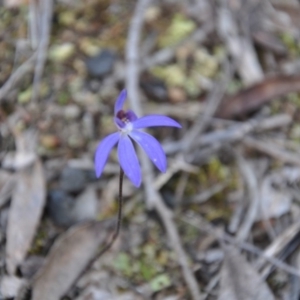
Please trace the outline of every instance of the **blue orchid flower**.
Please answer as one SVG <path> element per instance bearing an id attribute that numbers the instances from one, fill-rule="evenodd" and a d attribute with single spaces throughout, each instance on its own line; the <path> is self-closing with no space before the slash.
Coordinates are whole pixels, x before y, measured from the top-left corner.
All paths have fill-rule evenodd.
<path id="1" fill-rule="evenodd" d="M 150 115 L 138 118 L 134 112 L 130 110 L 126 111 L 123 110 L 123 106 L 127 96 L 126 90 L 123 90 L 120 94 L 115 104 L 114 111 L 114 121 L 118 129 L 118 132 L 110 134 L 102 140 L 97 147 L 95 155 L 95 167 L 96 175 L 99 179 L 101 175 L 111 150 L 118 142 L 118 157 L 120 165 L 126 175 L 136 187 L 139 187 L 141 183 L 141 168 L 132 141 L 133 140 L 143 149 L 155 165 L 161 172 L 166 172 L 167 164 L 166 156 L 159 142 L 155 138 L 139 129 L 144 128 L 158 126 L 168 126 L 181 128 L 181 125 L 174 120 L 166 116 L 160 115 Z"/>

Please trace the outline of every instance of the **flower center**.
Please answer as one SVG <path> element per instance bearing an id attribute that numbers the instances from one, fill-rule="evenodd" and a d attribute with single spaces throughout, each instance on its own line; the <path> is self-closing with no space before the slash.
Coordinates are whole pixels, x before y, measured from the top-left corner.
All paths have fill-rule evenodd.
<path id="1" fill-rule="evenodd" d="M 130 118 L 127 113 L 123 110 L 120 110 L 116 115 L 116 117 L 125 125 L 120 125 L 118 126 L 120 131 L 124 134 L 128 134 L 132 131 L 133 127 L 132 122 L 131 124 Z"/>
<path id="2" fill-rule="evenodd" d="M 117 114 L 116 117 L 120 119 L 120 120 L 126 124 L 130 122 L 130 121 L 127 116 L 126 112 L 124 110 L 120 110 Z"/>

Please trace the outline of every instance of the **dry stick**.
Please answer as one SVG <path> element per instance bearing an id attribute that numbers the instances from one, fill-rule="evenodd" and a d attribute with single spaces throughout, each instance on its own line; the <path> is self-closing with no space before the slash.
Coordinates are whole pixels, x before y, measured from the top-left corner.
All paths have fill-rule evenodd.
<path id="1" fill-rule="evenodd" d="M 182 246 L 180 238 L 174 222 L 172 213 L 165 205 L 159 193 L 155 189 L 153 185 L 153 172 L 150 162 L 143 152 L 140 152 L 147 199 L 147 203 L 148 207 L 154 208 L 158 213 L 165 227 L 173 247 L 177 255 L 179 263 L 182 269 L 183 275 L 192 296 L 193 300 L 200 300 L 202 297 L 200 293 L 198 285 L 189 267 L 188 258 Z M 144 13 L 151 0 L 138 0 L 135 11 L 130 25 L 126 50 L 126 61 L 127 65 L 126 74 L 126 83 L 131 107 L 138 115 L 142 116 L 142 110 L 139 98 L 138 90 L 139 68 L 138 64 L 139 58 L 138 52 L 140 41 L 141 31 L 144 19 Z"/>
<path id="2" fill-rule="evenodd" d="M 186 223 L 202 231 L 206 231 L 213 234 L 216 238 L 216 239 L 224 241 L 236 246 L 243 250 L 253 253 L 261 258 L 261 262 L 264 260 L 283 270 L 288 273 L 296 276 L 300 278 L 300 271 L 296 268 L 285 263 L 279 259 L 266 253 L 266 250 L 262 250 L 255 246 L 249 243 L 240 241 L 224 232 L 220 232 L 210 224 L 202 219 L 201 225 L 196 224 L 190 217 L 181 219 Z M 259 268 L 255 265 L 254 266 L 255 268 Z M 198 217 L 197 215 L 197 219 L 199 219 Z"/>
<path id="3" fill-rule="evenodd" d="M 201 29 L 197 29 L 193 32 L 187 37 L 180 41 L 176 44 L 172 46 L 161 49 L 156 52 L 152 55 L 144 59 L 139 67 L 141 71 L 147 70 L 157 65 L 163 64 L 171 60 L 175 56 L 177 48 L 181 46 L 191 42 L 200 43 L 205 41 L 205 40 L 214 29 L 214 22 L 210 22 L 212 23 L 205 24 Z M 121 68 L 116 68 L 113 74 L 104 80 L 103 85 L 108 86 L 114 86 L 119 81 L 123 81 L 126 76 L 126 72 Z"/>
<path id="4" fill-rule="evenodd" d="M 258 210 L 261 203 L 260 194 L 260 187 L 254 171 L 251 166 L 242 156 L 238 151 L 237 154 L 237 160 L 239 168 L 246 182 L 248 188 L 249 196 L 249 206 L 243 221 L 237 234 L 237 239 L 241 240 L 245 240 L 250 232 L 251 228 L 255 221 Z M 268 219 L 264 219 L 264 224 L 266 228 L 268 235 L 269 233 L 270 238 L 274 239 L 276 235 L 275 234 L 273 229 Z"/>
<path id="5" fill-rule="evenodd" d="M 37 24 L 40 16 L 38 14 L 38 9 L 37 11 L 38 6 L 35 0 L 30 0 L 29 3 L 29 13 L 28 17 L 29 35 L 32 49 L 36 49 L 38 45 L 38 36 L 39 28 Z"/>
<path id="6" fill-rule="evenodd" d="M 7 95 L 18 83 L 26 74 L 32 70 L 37 57 L 37 53 L 34 53 L 30 58 L 19 67 L 17 69 L 9 78 L 0 89 L 0 103 L 4 100 Z"/>
<path id="7" fill-rule="evenodd" d="M 205 24 L 204 25 L 204 26 L 198 29 L 197 29 L 188 36 L 174 45 L 159 50 L 151 56 L 146 58 L 145 58 L 143 62 L 141 62 L 141 68 L 142 70 L 146 70 L 155 66 L 163 64 L 171 60 L 174 56 L 176 52 L 176 51 L 180 46 L 185 45 L 191 42 L 198 43 L 202 43 L 206 38 L 214 29 L 214 22 L 209 22 Z"/>
<path id="8" fill-rule="evenodd" d="M 289 125 L 292 121 L 291 117 L 285 114 L 280 114 L 282 115 L 273 116 L 263 120 L 253 119 L 249 121 L 243 122 L 239 122 L 236 124 L 232 125 L 225 129 L 219 130 L 202 135 L 201 139 L 196 139 L 195 146 L 200 147 L 207 146 L 215 148 L 219 148 L 226 143 L 235 142 L 243 139 L 246 135 L 255 131 L 260 131 L 269 130 Z M 177 142 L 171 142 L 163 145 L 164 149 L 167 154 L 173 154 L 183 149 L 184 138 Z M 211 153 L 213 152 L 210 150 L 208 151 Z"/>
<path id="9" fill-rule="evenodd" d="M 284 162 L 285 163 L 289 163 L 293 165 L 300 165 L 300 160 L 299 155 L 290 151 L 287 151 L 278 147 L 278 146 L 273 143 L 270 143 L 258 140 L 250 137 L 246 137 L 243 141 L 243 145 L 244 144 L 248 147 L 254 148 L 255 149 L 279 160 Z"/>
<path id="10" fill-rule="evenodd" d="M 39 95 L 39 86 L 47 56 L 47 50 L 49 42 L 52 20 L 53 4 L 53 0 L 42 0 L 41 3 L 40 13 L 41 13 L 40 21 L 41 31 L 39 37 L 40 40 L 38 46 L 37 53 L 38 53 L 36 66 L 35 67 L 33 86 L 32 101 L 35 102 Z"/>
<path id="11" fill-rule="evenodd" d="M 197 139 L 205 129 L 213 116 L 216 112 L 219 105 L 226 91 L 227 86 L 231 79 L 232 73 L 229 67 L 229 64 L 226 60 L 224 63 L 225 70 L 225 74 L 224 78 L 219 81 L 219 82 L 215 84 L 215 87 L 208 96 L 206 102 L 207 104 L 205 108 L 204 114 L 199 115 L 195 122 L 193 126 L 185 136 L 182 143 L 183 149 L 182 149 L 185 154 L 192 149 Z"/>
<path id="12" fill-rule="evenodd" d="M 255 221 L 259 207 L 260 199 L 258 182 L 254 172 L 249 162 L 248 163 L 238 151 L 237 154 L 237 162 L 240 170 L 246 182 L 248 188 L 249 196 L 249 207 L 247 211 L 246 215 L 242 224 L 241 224 L 237 234 L 237 238 L 240 242 L 246 240 Z"/>

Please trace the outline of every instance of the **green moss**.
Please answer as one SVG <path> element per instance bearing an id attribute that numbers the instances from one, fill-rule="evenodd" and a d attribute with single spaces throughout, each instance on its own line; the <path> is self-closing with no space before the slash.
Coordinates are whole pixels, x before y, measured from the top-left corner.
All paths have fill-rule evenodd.
<path id="1" fill-rule="evenodd" d="M 46 242 L 48 238 L 48 228 L 46 228 L 46 224 L 45 223 L 41 223 L 30 249 L 28 252 L 28 254 L 33 255 L 39 255 L 43 252 Z"/>
<path id="2" fill-rule="evenodd" d="M 287 95 L 287 99 L 294 104 L 296 104 L 294 105 L 298 108 L 300 108 L 300 94 L 298 93 L 290 93 Z"/>
<path id="3" fill-rule="evenodd" d="M 300 45 L 299 41 L 296 40 L 290 33 L 286 32 L 282 34 L 281 33 L 280 37 L 285 46 L 287 47 L 289 52 L 291 56 L 295 57 L 299 55 L 300 53 Z"/>
<path id="4" fill-rule="evenodd" d="M 153 292 L 157 292 L 165 288 L 166 288 L 171 285 L 171 280 L 168 274 L 160 274 L 151 280 L 150 285 Z"/>
<path id="5" fill-rule="evenodd" d="M 196 27 L 196 25 L 191 19 L 187 18 L 183 15 L 178 13 L 178 14 L 173 15 L 175 16 L 173 17 L 170 25 L 166 31 L 159 39 L 159 46 L 161 47 L 165 47 L 173 45 L 180 41 L 192 32 Z"/>
<path id="6" fill-rule="evenodd" d="M 58 95 L 57 100 L 58 104 L 62 105 L 63 106 L 68 104 L 70 99 L 70 97 L 69 93 L 65 91 L 61 91 Z"/>
<path id="7" fill-rule="evenodd" d="M 152 68 L 151 73 L 155 76 L 161 79 L 166 82 L 168 86 L 178 86 L 183 87 L 186 80 L 186 76 L 183 69 L 177 64 L 170 64 L 172 65 L 163 66 L 159 66 Z"/>

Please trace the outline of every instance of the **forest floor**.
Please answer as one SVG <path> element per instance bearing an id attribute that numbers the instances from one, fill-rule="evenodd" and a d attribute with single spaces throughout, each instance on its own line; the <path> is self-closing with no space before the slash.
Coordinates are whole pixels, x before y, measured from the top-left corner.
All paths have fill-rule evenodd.
<path id="1" fill-rule="evenodd" d="M 165 300 L 193 299 L 246 300 L 299 299 L 300 294 L 300 5 L 298 1 L 252 0 L 245 1 L 115 0 L 90 0 L 84 1 L 52 0 L 27 1 L 21 0 L 5 0 L 0 9 L 0 283 L 0 299 L 57 300 L 61 299 L 94 300 L 148 299 Z M 116 98 L 125 86 L 128 91 L 128 105 L 140 115 L 165 114 L 177 120 L 183 128 L 152 128 L 148 131 L 162 143 L 168 159 L 167 173 L 159 173 L 143 156 L 139 156 L 143 172 L 142 186 L 137 190 L 125 176 L 123 185 L 124 206 L 121 233 L 110 250 L 100 256 L 101 249 L 109 242 L 114 230 L 118 206 L 119 165 L 116 150 L 112 152 L 102 175 L 98 180 L 95 175 L 93 159 L 97 145 L 106 135 L 114 132 L 113 109 Z"/>

